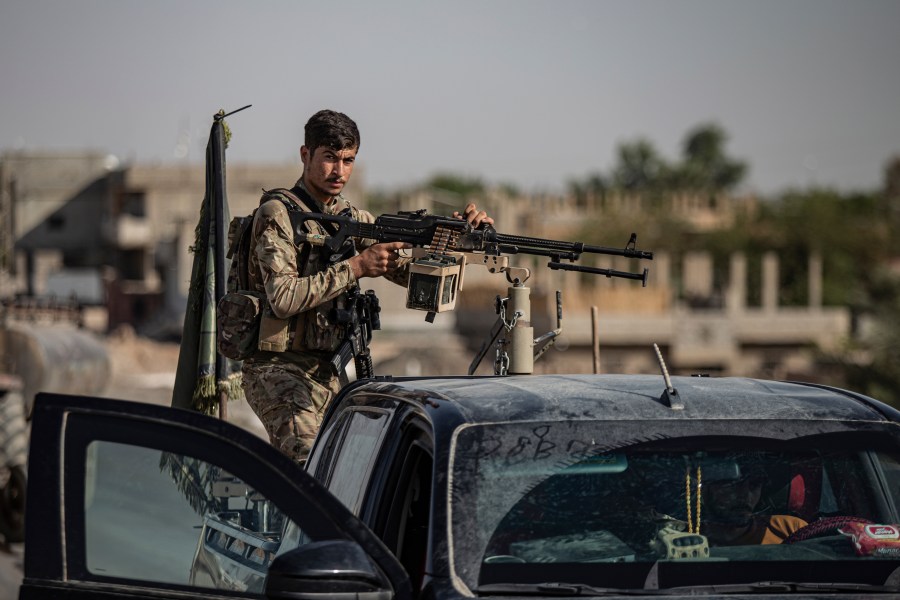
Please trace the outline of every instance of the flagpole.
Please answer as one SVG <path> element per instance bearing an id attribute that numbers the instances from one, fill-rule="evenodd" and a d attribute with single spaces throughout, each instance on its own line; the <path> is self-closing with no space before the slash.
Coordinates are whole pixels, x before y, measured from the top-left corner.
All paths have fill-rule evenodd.
<path id="1" fill-rule="evenodd" d="M 215 246 L 214 252 L 215 262 L 215 271 L 214 306 L 225 295 L 227 267 L 226 262 L 225 238 L 226 234 L 225 214 L 227 203 L 225 173 L 225 147 L 226 143 L 223 122 L 225 116 L 224 111 L 219 111 L 214 117 L 214 133 L 212 141 L 214 162 L 219 168 L 215 169 L 213 187 L 214 208 L 213 212 L 214 218 L 213 223 Z M 227 420 L 227 412 L 228 394 L 222 382 L 226 382 L 227 374 L 227 364 L 224 356 L 216 351 L 215 371 L 218 390 L 218 410 L 220 419 Z"/>
<path id="2" fill-rule="evenodd" d="M 215 246 L 214 252 L 215 260 L 215 273 L 214 306 L 225 295 L 228 266 L 226 256 L 226 238 L 228 225 L 225 221 L 228 207 L 226 182 L 225 153 L 227 143 L 224 124 L 225 118 L 250 107 L 250 104 L 226 114 L 223 109 L 214 114 L 214 133 L 212 137 L 214 164 L 219 167 L 215 170 L 213 186 L 214 194 L 214 219 L 213 223 Z M 227 421 L 228 390 L 224 383 L 228 378 L 228 362 L 224 356 L 217 351 L 215 365 L 216 380 L 218 388 L 218 398 L 219 418 Z"/>

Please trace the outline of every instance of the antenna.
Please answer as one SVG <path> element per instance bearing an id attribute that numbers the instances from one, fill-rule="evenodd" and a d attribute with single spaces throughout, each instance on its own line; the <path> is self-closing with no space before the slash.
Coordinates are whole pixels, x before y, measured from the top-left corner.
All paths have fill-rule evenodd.
<path id="1" fill-rule="evenodd" d="M 653 345 L 664 381 L 666 388 L 660 398 L 661 402 L 674 410 L 683 410 L 685 407 L 678 394 L 677 390 L 673 387 L 669 373 L 658 344 L 654 343 Z"/>

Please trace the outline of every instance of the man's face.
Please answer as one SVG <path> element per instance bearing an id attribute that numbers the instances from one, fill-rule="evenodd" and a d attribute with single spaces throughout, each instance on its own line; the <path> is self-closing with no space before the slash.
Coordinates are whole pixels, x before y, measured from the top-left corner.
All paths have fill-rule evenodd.
<path id="1" fill-rule="evenodd" d="M 310 191 L 319 201 L 326 202 L 341 193 L 352 172 L 357 152 L 357 148 L 337 150 L 322 146 L 311 152 L 306 146 L 301 146 L 301 159 L 304 166 L 303 179 Z"/>
<path id="2" fill-rule="evenodd" d="M 738 524 L 747 522 L 752 516 L 761 494 L 762 479 L 755 477 L 727 482 L 711 482 L 703 484 L 704 498 L 704 509 L 712 513 L 717 521 Z"/>

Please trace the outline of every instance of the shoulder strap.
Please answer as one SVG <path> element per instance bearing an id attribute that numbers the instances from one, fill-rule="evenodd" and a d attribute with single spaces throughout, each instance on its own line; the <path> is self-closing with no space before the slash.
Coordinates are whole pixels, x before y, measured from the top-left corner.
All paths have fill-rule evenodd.
<path id="1" fill-rule="evenodd" d="M 313 199 L 307 191 L 298 185 L 287 191 L 298 204 L 302 206 L 306 206 L 308 211 L 311 212 L 321 213 L 320 203 Z"/>
<path id="2" fill-rule="evenodd" d="M 287 209 L 292 229 L 296 232 L 302 222 L 299 217 L 301 212 L 323 214 L 320 204 L 311 197 L 301 186 L 296 186 L 290 189 L 284 188 L 275 188 L 271 190 L 263 190 L 264 194 L 260 201 L 260 205 L 269 200 L 276 199 L 282 202 Z M 318 222 L 317 224 L 329 234 L 336 236 L 339 232 L 339 224 L 328 222 Z M 298 246 L 298 263 L 302 264 L 308 261 L 310 248 L 308 244 L 302 244 L 302 248 Z M 345 249 L 344 254 L 338 253 L 338 255 L 350 255 L 356 252 L 355 245 L 352 239 L 348 238 L 345 242 Z M 332 262 L 333 257 L 326 257 L 326 265 Z M 250 216 L 255 216 L 257 210 Z"/>
<path id="3" fill-rule="evenodd" d="M 258 207 L 245 217 L 234 217 L 230 225 L 229 237 L 231 243 L 226 257 L 232 260 L 232 269 L 236 269 L 236 282 L 238 289 L 244 290 L 249 289 L 249 256 L 252 236 L 251 232 L 258 211 Z M 264 193 L 260 201 L 260 205 L 271 199 L 279 199 L 288 210 L 289 214 L 297 212 L 297 207 L 284 197 L 286 196 L 303 209 L 315 212 L 316 203 L 310 202 L 305 202 L 292 191 L 285 188 L 278 188 L 271 190 L 262 189 Z M 308 199 L 308 194 L 303 193 Z"/>
<path id="4" fill-rule="evenodd" d="M 312 213 L 323 214 L 319 203 L 312 198 L 305 189 L 299 186 L 295 186 L 291 189 L 283 188 L 277 188 L 270 190 L 264 190 L 265 194 L 262 198 L 269 199 L 278 199 L 283 202 L 288 209 L 293 228 L 296 228 L 297 222 L 293 215 L 296 211 L 296 207 L 292 206 L 290 202 L 285 201 L 284 197 L 287 197 L 303 210 Z M 333 223 L 320 222 L 319 225 L 332 234 L 336 234 L 338 230 L 338 226 Z"/>
<path id="5" fill-rule="evenodd" d="M 303 210 L 307 212 L 318 213 L 322 213 L 318 203 L 304 190 L 300 186 L 296 186 L 290 189 L 286 188 L 274 188 L 270 190 L 263 190 L 264 194 L 261 200 L 261 204 L 271 199 L 277 199 L 283 202 L 289 210 L 296 210 L 296 207 L 289 202 L 285 200 L 285 197 L 292 201 Z"/>

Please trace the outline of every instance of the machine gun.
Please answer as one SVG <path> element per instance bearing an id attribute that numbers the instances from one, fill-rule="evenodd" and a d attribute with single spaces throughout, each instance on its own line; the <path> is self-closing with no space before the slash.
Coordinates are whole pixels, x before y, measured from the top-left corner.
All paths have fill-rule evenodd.
<path id="1" fill-rule="evenodd" d="M 334 355 L 331 362 L 335 372 L 340 373 L 344 367 L 353 359 L 358 379 L 374 377 L 373 363 L 368 345 L 371 340 L 373 330 L 380 330 L 380 305 L 378 299 L 373 290 L 368 290 L 363 294 L 358 287 L 353 287 L 349 293 L 347 307 L 343 309 L 334 309 L 330 319 L 334 322 L 345 326 L 347 333 L 345 339 Z"/>
<path id="2" fill-rule="evenodd" d="M 384 214 L 376 218 L 374 224 L 356 221 L 349 214 L 327 215 L 319 213 L 299 212 L 293 220 L 295 227 L 295 241 L 324 245 L 336 255 L 349 238 L 372 239 L 379 243 L 394 242 L 405 242 L 420 248 L 429 248 L 432 253 L 448 251 L 483 253 L 492 256 L 520 253 L 552 257 L 551 268 L 578 271 L 643 280 L 643 274 L 624 273 L 578 265 L 554 264 L 563 260 L 577 261 L 584 252 L 652 260 L 652 253 L 635 249 L 636 235 L 632 234 L 628 243 L 624 249 L 588 245 L 578 242 L 570 242 L 503 234 L 496 231 L 492 226 L 484 224 L 475 230 L 463 219 L 428 214 L 424 208 L 416 211 L 401 211 L 396 214 Z M 300 226 L 307 220 L 335 224 L 338 230 L 330 236 L 306 233 Z"/>
<path id="3" fill-rule="evenodd" d="M 636 234 L 632 233 L 624 249 L 498 233 L 491 225 L 483 224 L 476 229 L 463 219 L 428 214 L 424 209 L 381 215 L 372 223 L 360 222 L 345 212 L 338 215 L 304 212 L 291 212 L 295 244 L 307 243 L 328 248 L 334 263 L 352 255 L 353 239 L 371 239 L 378 243 L 405 242 L 413 245 L 407 290 L 407 308 L 426 311 L 426 320 L 432 322 L 436 313 L 454 310 L 458 292 L 462 289 L 464 269 L 467 264 L 481 264 L 493 273 L 504 272 L 511 285 L 507 299 L 498 298 L 498 323 L 492 333 L 492 342 L 497 339 L 498 357 L 494 367 L 497 374 L 532 373 L 534 360 L 545 352 L 561 332 L 561 297 L 557 293 L 557 328 L 535 340 L 531 323 L 529 289 L 523 285 L 531 275 L 527 268 L 509 266 L 509 255 L 525 254 L 549 257 L 549 269 L 582 272 L 641 281 L 646 287 L 648 269 L 638 273 L 573 264 L 585 253 L 608 255 L 639 259 L 653 259 L 653 253 L 636 249 Z M 326 225 L 331 235 L 311 233 L 307 230 L 307 220 Z M 471 374 L 486 352 L 484 347 L 470 368 Z M 502 330 L 506 331 L 507 337 L 498 338 Z"/>
<path id="4" fill-rule="evenodd" d="M 526 254 L 550 257 L 547 266 L 551 269 L 583 272 L 642 281 L 646 286 L 647 268 L 641 274 L 574 264 L 584 252 L 640 259 L 652 259 L 653 253 L 635 249 L 636 235 L 632 234 L 625 248 L 614 248 L 570 242 L 503 234 L 486 224 L 474 230 L 466 220 L 429 214 L 424 210 L 381 215 L 372 223 L 359 222 L 347 214 L 331 215 L 305 212 L 292 214 L 295 243 L 308 243 L 327 247 L 336 261 L 346 256 L 346 248 L 351 238 L 374 240 L 379 243 L 404 242 L 414 245 L 407 302 L 407 308 L 428 311 L 431 322 L 434 313 L 451 310 L 455 307 L 456 293 L 461 289 L 463 268 L 467 264 L 483 264 L 492 272 L 510 272 L 507 255 Z M 332 224 L 337 230 L 331 235 L 312 234 L 305 231 L 304 222 L 309 220 Z"/>

